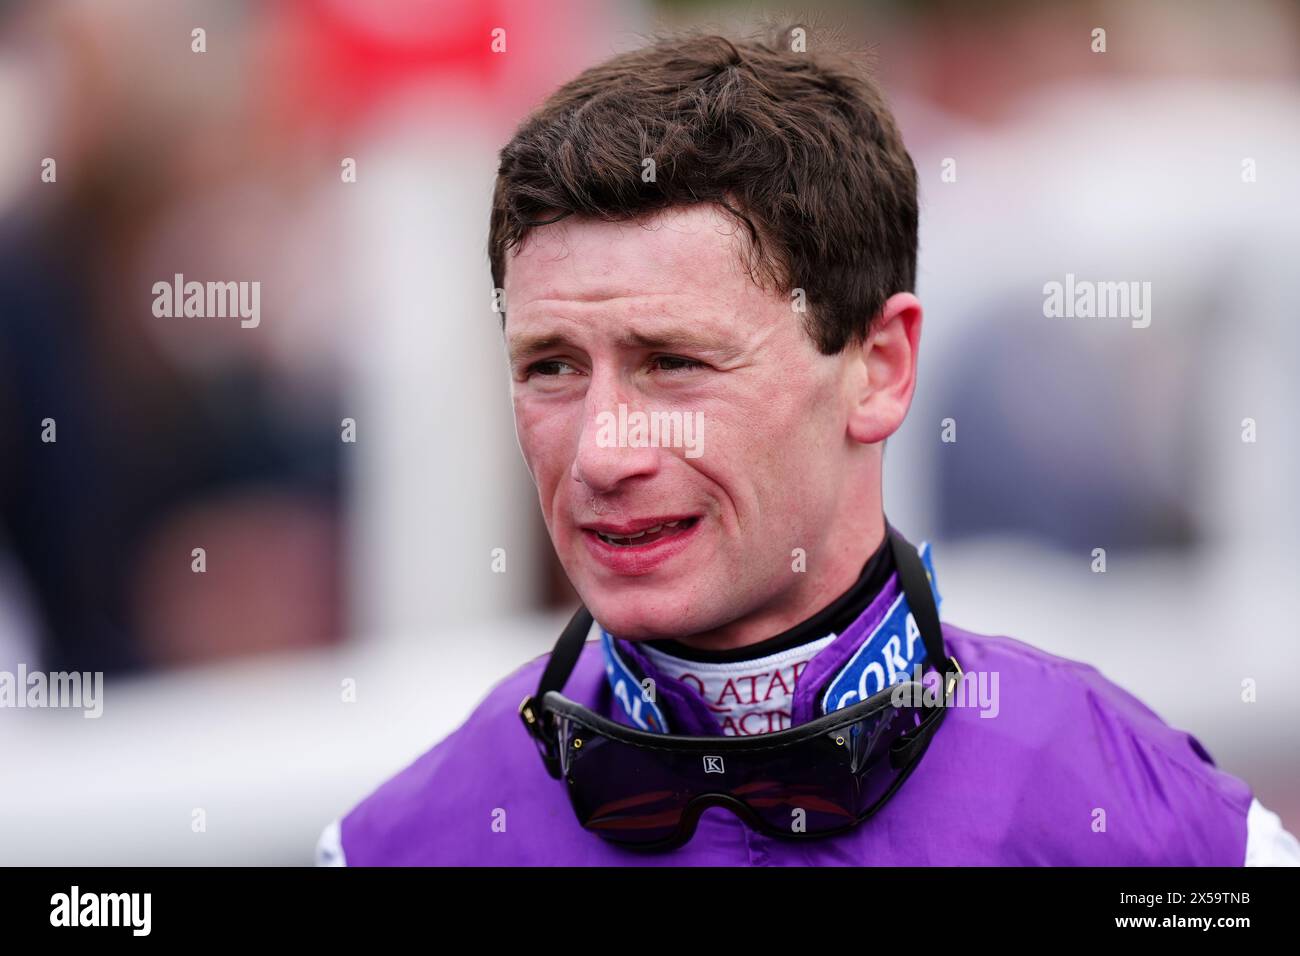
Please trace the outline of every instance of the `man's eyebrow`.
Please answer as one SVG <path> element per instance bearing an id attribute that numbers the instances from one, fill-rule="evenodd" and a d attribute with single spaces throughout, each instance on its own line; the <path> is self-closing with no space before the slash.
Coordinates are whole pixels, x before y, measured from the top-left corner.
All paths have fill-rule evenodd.
<path id="1" fill-rule="evenodd" d="M 663 350 L 686 349 L 731 355 L 740 352 L 739 348 L 715 336 L 688 328 L 674 327 L 650 330 L 628 330 L 619 335 L 618 344 L 623 347 Z M 544 352 L 563 347 L 576 347 L 566 335 L 559 333 L 523 334 L 509 341 L 508 352 L 512 362 L 520 362 Z"/>
<path id="2" fill-rule="evenodd" d="M 672 327 L 646 331 L 630 330 L 619 337 L 619 345 L 648 349 L 670 350 L 676 348 L 682 348 L 713 352 L 722 351 L 735 351 L 735 348 L 718 337 L 689 328 Z"/>
<path id="3" fill-rule="evenodd" d="M 508 344 L 508 352 L 512 361 L 519 362 L 536 355 L 562 346 L 571 345 L 570 339 L 561 334 L 548 334 L 532 335 L 524 334 L 510 340 Z"/>

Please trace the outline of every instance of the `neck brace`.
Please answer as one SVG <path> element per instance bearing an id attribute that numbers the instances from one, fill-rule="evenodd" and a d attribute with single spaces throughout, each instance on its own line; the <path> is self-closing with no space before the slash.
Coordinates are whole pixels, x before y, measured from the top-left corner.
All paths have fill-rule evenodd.
<path id="1" fill-rule="evenodd" d="M 631 726 L 656 732 L 725 736 L 764 733 L 784 729 L 853 704 L 912 675 L 913 669 L 926 659 L 924 643 L 895 573 L 862 613 L 840 634 L 831 633 L 805 644 L 753 660 L 723 663 L 690 662 L 639 642 L 621 641 L 599 626 L 607 680 L 621 714 Z M 941 604 L 928 542 L 918 548 L 938 608 Z"/>

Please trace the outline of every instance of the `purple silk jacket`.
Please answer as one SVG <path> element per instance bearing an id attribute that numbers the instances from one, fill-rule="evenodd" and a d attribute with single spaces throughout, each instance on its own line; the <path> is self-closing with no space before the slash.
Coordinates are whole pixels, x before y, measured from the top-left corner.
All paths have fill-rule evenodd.
<path id="1" fill-rule="evenodd" d="M 849 833 L 823 839 L 788 841 L 756 833 L 723 807 L 706 810 L 691 841 L 675 851 L 651 854 L 620 848 L 579 826 L 562 781 L 549 777 L 517 713 L 521 700 L 535 690 L 548 655 L 541 655 L 498 683 L 459 728 L 353 808 L 322 837 L 334 847 L 322 862 L 377 865 L 1242 865 L 1247 855 L 1247 817 L 1257 814 L 1249 785 L 1219 769 L 1197 739 L 1164 723 L 1153 711 L 1088 665 L 1058 657 L 1012 639 L 979 635 L 943 624 L 946 647 L 966 672 L 997 672 L 999 693 L 995 717 L 972 705 L 952 708 L 911 776 L 877 813 Z M 795 685 L 792 725 L 818 716 L 816 695 L 873 634 L 901 592 L 896 574 L 858 620 L 813 657 Z M 673 733 L 722 734 L 714 718 L 693 688 L 657 672 L 634 643 L 618 640 L 618 651 L 656 681 L 657 701 Z M 563 693 L 623 724 L 630 720 L 611 692 L 600 642 L 588 640 Z"/>

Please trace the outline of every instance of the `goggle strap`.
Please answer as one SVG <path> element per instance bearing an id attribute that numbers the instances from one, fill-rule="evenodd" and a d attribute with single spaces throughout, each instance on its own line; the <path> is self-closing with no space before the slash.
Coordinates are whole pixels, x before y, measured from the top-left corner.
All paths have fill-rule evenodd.
<path id="1" fill-rule="evenodd" d="M 528 731 L 545 749 L 541 755 L 549 774 L 557 779 L 561 776 L 560 761 L 549 733 L 548 714 L 541 709 L 544 696 L 550 690 L 561 691 L 575 666 L 593 622 L 593 618 L 584 606 L 580 605 L 556 643 L 541 676 L 535 696 L 524 700 L 520 707 L 520 715 Z"/>
<path id="2" fill-rule="evenodd" d="M 580 605 L 556 643 L 541 677 L 535 697 L 539 705 L 547 692 L 553 690 L 561 692 L 577 662 L 593 622 L 592 616 L 584 605 Z"/>
<path id="3" fill-rule="evenodd" d="M 890 751 L 890 763 L 896 770 L 904 770 L 922 755 L 946 713 L 946 700 L 943 705 L 928 711 L 920 726 L 913 730 L 902 746 Z"/>
<path id="4" fill-rule="evenodd" d="M 893 527 L 889 526 L 889 536 L 900 584 L 921 635 L 927 654 L 928 661 L 942 673 L 947 669 L 948 655 L 946 651 L 939 618 L 927 572 L 916 549 Z"/>

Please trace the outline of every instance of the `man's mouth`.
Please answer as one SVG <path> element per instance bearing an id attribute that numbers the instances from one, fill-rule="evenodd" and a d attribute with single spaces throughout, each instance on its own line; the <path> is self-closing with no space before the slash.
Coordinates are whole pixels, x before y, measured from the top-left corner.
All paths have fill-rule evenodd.
<path id="1" fill-rule="evenodd" d="M 655 519 L 655 523 L 639 522 L 634 529 L 614 528 L 605 525 L 595 526 L 588 526 L 583 529 L 594 535 L 606 544 L 621 548 L 634 548 L 648 545 L 682 533 L 693 527 L 698 520 L 697 516 L 664 520 Z"/>

